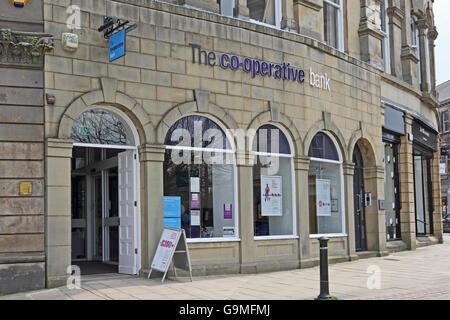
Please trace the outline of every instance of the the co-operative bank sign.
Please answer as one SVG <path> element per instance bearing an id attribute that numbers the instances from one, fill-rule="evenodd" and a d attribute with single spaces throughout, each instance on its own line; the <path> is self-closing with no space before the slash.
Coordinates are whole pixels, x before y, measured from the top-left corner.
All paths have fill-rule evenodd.
<path id="1" fill-rule="evenodd" d="M 278 79 L 293 81 L 302 84 L 305 82 L 305 71 L 291 66 L 290 63 L 283 62 L 279 64 L 271 63 L 247 57 L 241 58 L 235 55 L 231 55 L 224 53 L 218 55 L 213 51 L 202 50 L 201 46 L 196 44 L 189 44 L 192 49 L 192 62 L 195 63 L 208 65 L 212 67 L 219 65 L 222 69 L 241 70 L 247 73 L 250 73 L 253 78 L 257 76 L 268 77 L 272 77 Z M 331 91 L 330 84 L 330 80 L 325 72 L 323 75 L 315 73 L 311 67 L 309 73 L 310 77 L 309 82 L 311 86 L 326 90 Z"/>

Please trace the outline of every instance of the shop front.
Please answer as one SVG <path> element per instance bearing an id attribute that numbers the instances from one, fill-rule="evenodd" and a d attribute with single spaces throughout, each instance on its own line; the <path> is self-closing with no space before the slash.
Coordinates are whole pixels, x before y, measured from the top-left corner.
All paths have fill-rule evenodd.
<path id="1" fill-rule="evenodd" d="M 414 180 L 415 210 L 416 236 L 422 236 L 430 235 L 434 234 L 433 225 L 434 201 L 433 200 L 432 167 L 432 162 L 437 150 L 437 132 L 416 119 L 412 125 L 412 130 L 414 139 L 413 148 L 414 170 Z"/>
<path id="2" fill-rule="evenodd" d="M 401 208 L 400 187 L 399 160 L 399 156 L 401 137 L 405 135 L 405 129 L 404 112 L 386 104 L 385 107 L 385 123 L 383 129 L 383 155 L 385 199 L 384 204 L 386 219 L 386 240 L 389 241 L 401 240 L 401 216 L 400 212 Z"/>

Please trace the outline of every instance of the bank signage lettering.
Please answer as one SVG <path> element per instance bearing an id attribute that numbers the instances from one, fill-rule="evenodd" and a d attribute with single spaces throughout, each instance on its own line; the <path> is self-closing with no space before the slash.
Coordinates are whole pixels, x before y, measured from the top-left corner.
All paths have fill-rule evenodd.
<path id="1" fill-rule="evenodd" d="M 252 74 L 251 75 L 253 79 L 257 76 L 266 77 L 272 77 L 276 79 L 287 80 L 296 82 L 303 84 L 305 81 L 306 74 L 304 70 L 291 66 L 290 63 L 282 62 L 278 64 L 247 57 L 241 57 L 224 53 L 216 54 L 216 52 L 212 51 L 203 50 L 199 44 L 188 44 L 192 49 L 192 64 L 202 64 L 213 67 L 218 65 L 223 69 L 229 69 L 234 71 L 239 70 Z M 324 90 L 331 91 L 330 83 L 330 79 L 327 74 L 319 74 L 314 72 L 311 67 L 309 71 L 310 80 L 309 82 L 311 86 Z"/>

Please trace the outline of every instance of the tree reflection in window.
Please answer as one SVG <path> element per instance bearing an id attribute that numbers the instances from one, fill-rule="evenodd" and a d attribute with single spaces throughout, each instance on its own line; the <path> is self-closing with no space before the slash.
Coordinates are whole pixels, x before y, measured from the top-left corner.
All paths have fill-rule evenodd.
<path id="1" fill-rule="evenodd" d="M 95 144 L 118 145 L 135 145 L 132 132 L 130 128 L 123 119 L 117 115 L 108 111 L 99 109 L 92 110 L 89 110 L 81 114 L 74 122 L 71 133 L 71 139 L 79 143 Z"/>

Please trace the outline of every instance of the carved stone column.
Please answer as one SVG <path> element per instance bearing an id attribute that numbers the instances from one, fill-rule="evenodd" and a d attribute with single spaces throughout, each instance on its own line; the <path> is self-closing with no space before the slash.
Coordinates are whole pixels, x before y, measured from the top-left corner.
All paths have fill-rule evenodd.
<path id="1" fill-rule="evenodd" d="M 430 68 L 429 73 L 430 71 L 431 92 L 434 97 L 438 96 L 437 95 L 436 93 L 436 89 L 435 58 L 435 41 L 438 35 L 438 33 L 436 29 L 436 27 L 434 27 L 428 31 L 429 54 Z"/>
<path id="2" fill-rule="evenodd" d="M 413 39 L 411 37 L 411 26 L 410 1 L 401 1 L 401 8 L 404 14 L 404 19 L 402 25 L 402 45 L 401 54 L 402 72 L 403 80 L 408 83 L 414 86 L 418 86 L 417 71 L 418 56 L 415 52 L 415 50 L 411 47 Z"/>
<path id="3" fill-rule="evenodd" d="M 281 28 L 285 30 L 292 31 L 296 31 L 298 30 L 298 26 L 294 18 L 294 14 L 293 9 L 294 9 L 293 4 L 293 0 L 282 0 L 282 15 Z"/>
<path id="4" fill-rule="evenodd" d="M 420 70 L 421 74 L 420 81 L 421 81 L 420 86 L 422 92 L 428 93 L 430 90 L 430 84 L 428 80 L 429 71 L 427 67 L 428 66 L 427 61 L 428 58 L 426 54 L 427 50 L 426 46 L 428 45 L 427 33 L 428 27 L 429 29 L 428 23 L 425 17 L 418 20 L 417 25 L 419 32 L 419 42 L 420 66 Z"/>
<path id="5" fill-rule="evenodd" d="M 383 69 L 384 63 L 382 56 L 382 42 L 385 36 L 380 30 L 380 23 L 379 0 L 361 0 L 361 18 L 358 32 L 360 40 L 361 60 L 370 64 L 378 68 Z"/>
<path id="6" fill-rule="evenodd" d="M 298 26 L 298 30 L 300 34 L 308 36 L 323 42 L 324 37 L 323 20 L 323 0 L 294 0 L 293 4 L 294 6 L 294 18 Z"/>
<path id="7" fill-rule="evenodd" d="M 389 19 L 389 26 L 388 30 L 390 37 L 389 39 L 390 43 L 390 60 L 391 74 L 397 77 L 402 77 L 402 65 L 401 61 L 402 41 L 402 28 L 404 17 L 404 13 L 399 7 L 395 6 L 394 1 L 390 0 L 389 3 L 389 9 L 388 7 L 387 12 Z"/>

